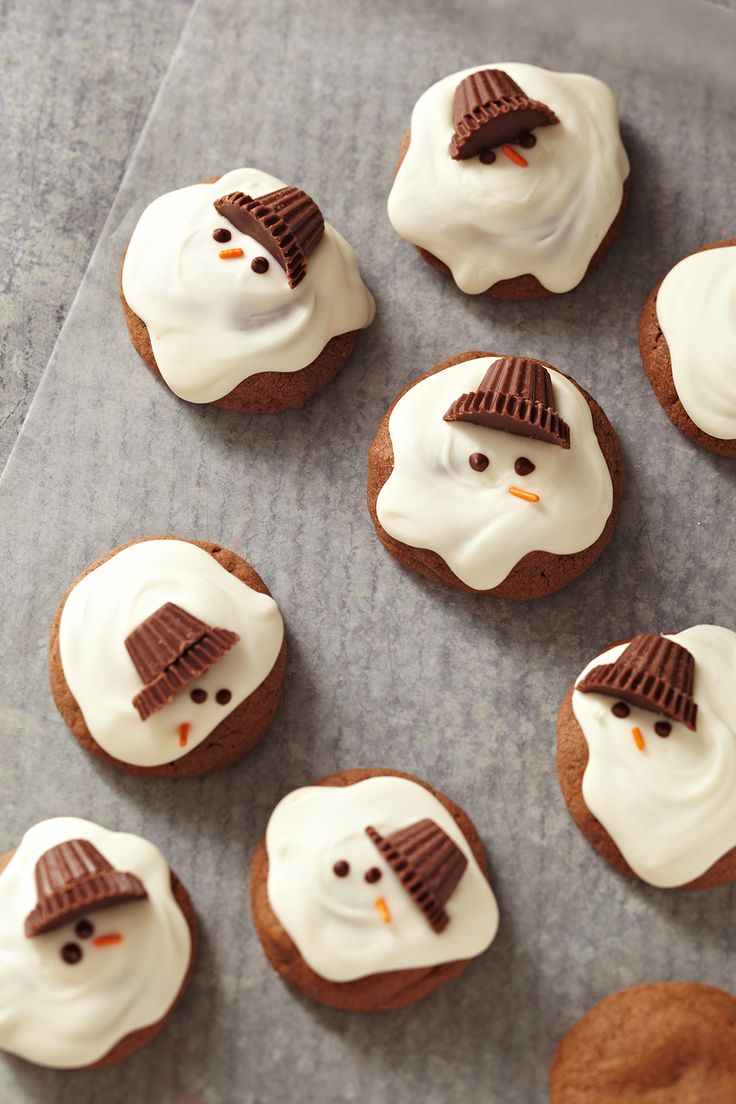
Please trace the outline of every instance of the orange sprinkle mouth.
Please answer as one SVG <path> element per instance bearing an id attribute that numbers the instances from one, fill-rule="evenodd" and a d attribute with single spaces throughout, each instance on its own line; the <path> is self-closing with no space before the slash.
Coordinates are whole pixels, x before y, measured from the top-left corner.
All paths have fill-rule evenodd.
<path id="1" fill-rule="evenodd" d="M 528 162 L 524 157 L 511 147 L 505 144 L 502 148 L 502 152 L 514 163 L 521 167 L 528 167 Z"/>
<path id="2" fill-rule="evenodd" d="M 116 945 L 122 942 L 125 937 L 119 933 L 110 933 L 92 938 L 92 944 L 96 947 L 102 947 Z"/>
<path id="3" fill-rule="evenodd" d="M 391 920 L 391 915 L 384 898 L 380 896 L 374 903 L 380 914 L 383 923 L 389 923 Z"/>
<path id="4" fill-rule="evenodd" d="M 513 486 L 508 489 L 510 494 L 523 500 L 529 502 L 540 502 L 540 497 L 537 493 L 531 492 Z"/>
<path id="5" fill-rule="evenodd" d="M 187 747 L 189 733 L 191 729 L 191 723 L 186 722 L 179 725 L 178 734 L 179 732 L 179 747 Z"/>
<path id="6" fill-rule="evenodd" d="M 638 727 L 632 727 L 632 735 L 637 747 L 641 752 L 645 751 L 646 746 L 641 732 Z"/>
<path id="7" fill-rule="evenodd" d="M 242 248 L 232 248 L 219 251 L 219 257 L 222 259 L 232 259 L 244 256 L 244 252 Z"/>

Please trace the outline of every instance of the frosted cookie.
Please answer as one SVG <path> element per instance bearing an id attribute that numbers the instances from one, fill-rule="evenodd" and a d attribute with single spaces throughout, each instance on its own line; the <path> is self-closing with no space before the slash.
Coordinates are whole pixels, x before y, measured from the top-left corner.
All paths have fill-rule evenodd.
<path id="1" fill-rule="evenodd" d="M 380 424 L 369 451 L 368 506 L 377 534 L 388 551 L 407 567 L 438 583 L 505 598 L 526 599 L 550 595 L 593 565 L 614 534 L 623 480 L 623 462 L 617 438 L 602 409 L 578 384 L 549 365 L 533 359 L 470 351 L 444 362 L 416 380 L 397 397 Z"/>
<path id="2" fill-rule="evenodd" d="M 388 216 L 398 234 L 416 246 L 428 262 L 453 278 L 462 292 L 523 301 L 569 291 L 603 258 L 620 228 L 628 191 L 629 162 L 620 137 L 617 105 L 610 88 L 592 76 L 558 73 L 528 64 L 498 63 L 450 74 L 429 88 L 415 105 L 399 159 L 388 203 Z"/>
<path id="3" fill-rule="evenodd" d="M 709 244 L 676 264 L 653 289 L 642 312 L 639 334 L 640 349 L 644 368 L 659 402 L 670 420 L 684 435 L 703 447 L 722 455 L 736 456 L 736 239 Z"/>
<path id="4" fill-rule="evenodd" d="M 195 403 L 208 403 L 245 412 L 272 413 L 302 405 L 340 370 L 356 344 L 357 332 L 371 323 L 375 312 L 373 298 L 361 279 L 355 253 L 345 240 L 324 218 L 316 203 L 302 191 L 256 169 L 246 168 L 160 196 L 145 209 L 134 231 L 122 263 L 121 296 L 131 339 L 139 354 L 177 396 Z"/>
<path id="5" fill-rule="evenodd" d="M 601 1000 L 567 1031 L 556 1051 L 550 1069 L 550 1104 L 732 1104 L 736 1097 L 736 999 L 720 989 L 692 982 L 664 982 L 629 987 Z"/>
<path id="6" fill-rule="evenodd" d="M 84 749 L 136 775 L 178 777 L 194 775 L 229 765 L 246 755 L 266 733 L 279 702 L 286 661 L 284 626 L 277 604 L 253 567 L 232 552 L 211 543 L 165 537 L 140 539 L 115 549 L 87 569 L 69 588 L 56 612 L 50 639 L 50 683 L 56 706 Z"/>
<path id="7" fill-rule="evenodd" d="M 736 697 L 736 633 L 714 625 L 699 625 L 674 635 L 642 634 L 608 649 L 588 664 L 564 699 L 558 718 L 557 768 L 562 792 L 572 817 L 592 845 L 614 868 L 658 887 L 708 888 L 736 879 L 736 718 L 733 707 Z"/>
<path id="8" fill-rule="evenodd" d="M 498 909 L 489 881 L 482 844 L 469 817 L 448 798 L 412 776 L 384 770 L 350 770 L 331 775 L 315 785 L 293 791 L 276 806 L 252 861 L 250 891 L 254 923 L 266 956 L 283 979 L 317 1002 L 352 1011 L 389 1010 L 412 1004 L 458 974 L 494 940 L 498 925 Z"/>
<path id="9" fill-rule="evenodd" d="M 42 1066 L 69 1069 L 105 1066 L 128 1057 L 148 1042 L 164 1027 L 188 982 L 196 949 L 197 927 L 195 914 L 187 891 L 154 845 L 138 836 L 112 831 L 73 816 L 43 820 L 27 831 L 18 847 L 0 860 L 0 1049 Z"/>

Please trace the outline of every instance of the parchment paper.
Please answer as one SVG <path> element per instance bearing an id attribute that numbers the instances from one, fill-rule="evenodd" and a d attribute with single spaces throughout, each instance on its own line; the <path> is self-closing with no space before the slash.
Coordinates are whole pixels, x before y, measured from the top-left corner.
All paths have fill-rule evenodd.
<path id="1" fill-rule="evenodd" d="M 554 723 L 559 700 L 586 660 L 609 641 L 643 630 L 673 631 L 704 620 L 736 628 L 733 560 L 735 465 L 688 444 L 667 422 L 641 371 L 636 342 L 639 310 L 653 282 L 677 259 L 705 242 L 733 235 L 735 16 L 699 3 L 448 3 L 442 0 L 307 3 L 202 1 L 196 5 L 0 486 L 2 791 L 0 843 L 10 848 L 37 818 L 73 812 L 157 841 L 192 892 L 202 920 L 202 951 L 190 991 L 168 1028 L 153 1045 L 117 1069 L 92 1073 L 54 1073 L 6 1057 L 0 1063 L 2 1101 L 216 1104 L 475 1102 L 530 1104 L 546 1100 L 547 1065 L 560 1034 L 600 996 L 637 981 L 684 977 L 733 988 L 733 887 L 701 894 L 660 892 L 621 878 L 596 857 L 567 816 L 554 775 Z M 600 400 L 621 435 L 629 469 L 619 532 L 598 566 L 561 594 L 534 604 L 509 604 L 438 589 L 401 569 L 379 546 L 364 507 L 367 445 L 388 402 L 407 381 L 447 356 L 471 348 L 534 354 L 575 375 Z M 246 888 L 249 857 L 275 802 L 287 791 L 339 768 L 393 766 L 426 777 L 466 806 L 487 846 L 503 919 L 498 940 L 457 982 L 399 1014 L 359 1016 L 321 1008 L 286 989 L 267 966 L 251 927 Z M 120 255 L 142 206 L 163 191 L 249 162 L 305 187 L 359 251 L 362 269 L 378 300 L 378 317 L 344 372 L 304 410 L 274 417 L 251 417 L 180 403 L 140 362 L 130 347 L 117 298 Z M 142 781 L 101 765 L 79 749 L 53 707 L 46 676 L 47 630 L 65 585 L 95 557 L 130 537 L 161 532 L 216 540 L 246 555 L 271 586 L 287 620 L 290 655 L 282 707 L 267 740 L 239 767 L 194 781 Z M 414 100 L 432 81 L 461 67 L 509 58 L 595 73 L 615 87 L 633 166 L 631 208 L 618 243 L 599 270 L 575 292 L 546 302 L 514 305 L 464 297 L 393 234 L 384 211 L 390 174 Z"/>

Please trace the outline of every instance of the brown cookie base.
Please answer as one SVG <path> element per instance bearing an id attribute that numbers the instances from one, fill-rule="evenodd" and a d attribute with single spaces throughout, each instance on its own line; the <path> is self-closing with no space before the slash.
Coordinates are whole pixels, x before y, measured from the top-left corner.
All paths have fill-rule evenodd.
<path id="1" fill-rule="evenodd" d="M 664 275 L 656 285 L 647 299 L 642 312 L 639 331 L 639 346 L 644 370 L 659 402 L 670 421 L 688 438 L 704 448 L 721 455 L 736 457 L 736 439 L 723 439 L 715 438 L 698 427 L 688 415 L 680 400 L 675 387 L 668 344 L 660 328 L 656 308 L 656 300 Z M 708 244 L 696 252 L 736 245 L 736 238 Z"/>
<path id="2" fill-rule="evenodd" d="M 736 998 L 719 989 L 692 982 L 664 982 L 634 986 L 620 991 L 598 1002 L 565 1034 L 556 1051 L 550 1068 L 550 1104 L 732 1104 L 736 1099 Z"/>
<path id="3" fill-rule="evenodd" d="M 562 702 L 557 721 L 557 743 L 556 762 L 559 784 L 570 815 L 577 826 L 599 855 L 618 871 L 641 881 L 626 861 L 612 838 L 590 811 L 585 803 L 582 792 L 583 777 L 588 761 L 588 746 L 582 729 L 575 716 L 572 705 L 573 686 L 571 686 Z M 736 848 L 729 851 L 699 877 L 689 883 L 673 888 L 680 889 L 708 889 L 736 880 Z"/>
<path id="4" fill-rule="evenodd" d="M 265 735 L 278 707 L 286 662 L 286 643 L 285 638 L 273 668 L 261 684 L 215 728 L 205 740 L 179 759 L 158 766 L 144 767 L 127 763 L 112 756 L 97 743 L 88 729 L 81 710 L 70 690 L 64 676 L 59 647 L 59 626 L 64 605 L 72 589 L 87 575 L 126 547 L 146 540 L 181 539 L 176 537 L 162 536 L 135 539 L 114 549 L 87 568 L 68 588 L 57 609 L 50 633 L 49 671 L 51 691 L 59 712 L 77 740 L 84 749 L 106 762 L 115 765 L 136 776 L 177 778 L 190 777 L 232 765 L 251 751 Z M 206 551 L 231 574 L 253 590 L 270 595 L 265 583 L 250 565 L 234 553 L 213 543 L 193 540 L 188 542 Z"/>
<path id="5" fill-rule="evenodd" d="M 117 1063 L 131 1056 L 154 1039 L 164 1027 L 179 1004 L 190 981 L 198 945 L 198 924 L 196 914 L 188 891 L 173 870 L 170 870 L 172 891 L 189 927 L 191 939 L 191 955 L 186 973 L 179 990 L 165 1015 L 155 1023 L 132 1032 L 125 1036 L 99 1060 L 91 1065 L 71 1068 L 78 1069 L 99 1069 Z M 0 874 L 4 870 L 15 852 L 14 849 L 0 856 Z"/>
<path id="6" fill-rule="evenodd" d="M 274 970 L 287 982 L 315 1001 L 343 1010 L 369 1012 L 398 1009 L 414 1003 L 445 983 L 459 976 L 471 960 L 460 960 L 431 967 L 392 971 L 342 983 L 326 980 L 310 968 L 272 910 L 267 895 L 268 859 L 264 837 L 258 845 L 253 857 L 250 875 L 250 898 L 254 924 L 264 952 Z M 328 786 L 348 786 L 374 776 L 391 776 L 409 779 L 424 787 L 445 806 L 463 833 L 483 873 L 489 876 L 483 847 L 474 825 L 466 813 L 446 796 L 412 775 L 391 770 L 352 769 L 330 775 L 314 784 Z"/>
<path id="7" fill-rule="evenodd" d="M 393 407 L 413 386 L 422 380 L 453 365 L 479 357 L 507 355 L 478 351 L 471 351 L 449 358 L 411 382 L 394 400 L 379 425 L 370 447 L 367 498 L 369 512 L 378 536 L 385 547 L 401 564 L 435 582 L 472 593 L 490 595 L 506 599 L 525 600 L 546 596 L 562 588 L 587 570 L 599 557 L 613 536 L 618 516 L 623 485 L 624 466 L 622 454 L 616 433 L 599 405 L 576 381 L 570 379 L 585 398 L 590 408 L 595 432 L 610 473 L 613 485 L 613 507 L 602 533 L 592 545 L 580 552 L 568 555 L 558 555 L 536 550 L 522 558 L 503 581 L 497 587 L 481 591 L 472 588 L 458 578 L 442 558 L 436 552 L 410 546 L 390 536 L 383 528 L 378 518 L 376 507 L 379 492 L 393 471 L 394 459 L 388 424 Z"/>
<path id="8" fill-rule="evenodd" d="M 520 301 L 545 298 L 560 294 L 549 290 L 533 274 L 527 273 L 515 277 L 499 281 L 481 293 L 493 299 Z M 611 225 L 592 256 L 583 279 L 597 267 L 612 245 L 620 230 L 628 202 L 630 187 L 630 176 L 624 182 L 621 205 Z M 450 268 L 438 258 L 422 247 L 414 246 L 426 262 L 446 276 L 453 278 Z M 393 173 L 395 178 L 409 148 L 412 130 L 408 129 L 404 137 L 401 149 Z"/>

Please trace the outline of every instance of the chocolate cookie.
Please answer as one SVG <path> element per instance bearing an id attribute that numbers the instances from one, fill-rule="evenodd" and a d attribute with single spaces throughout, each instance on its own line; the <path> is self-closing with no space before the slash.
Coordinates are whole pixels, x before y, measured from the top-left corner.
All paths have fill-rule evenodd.
<path id="1" fill-rule="evenodd" d="M 472 592 L 514 599 L 529 599 L 551 594 L 582 574 L 596 561 L 614 534 L 623 483 L 623 459 L 616 434 L 598 403 L 573 380 L 539 360 L 473 351 L 449 358 L 409 384 L 385 413 L 370 447 L 367 496 L 369 512 L 381 542 L 400 563 L 435 582 Z"/>
<path id="2" fill-rule="evenodd" d="M 338 373 L 354 349 L 359 329 L 369 325 L 375 312 L 372 297 L 360 278 L 355 255 L 342 237 L 326 224 L 316 203 L 300 189 L 282 186 L 276 179 L 252 169 L 243 169 L 161 196 L 144 211 L 123 257 L 120 294 L 131 340 L 140 357 L 183 399 L 251 413 L 274 413 L 301 405 Z"/>
<path id="3" fill-rule="evenodd" d="M 282 618 L 263 580 L 247 562 L 218 544 L 167 537 L 137 539 L 114 549 L 84 571 L 70 586 L 59 605 L 51 630 L 49 666 L 51 690 L 58 709 L 82 748 L 140 777 L 188 777 L 230 765 L 249 753 L 264 736 L 277 709 L 287 658 Z"/>
<path id="4" fill-rule="evenodd" d="M 663 982 L 630 987 L 601 1000 L 564 1035 L 555 1053 L 550 1070 L 550 1104 L 731 1104 L 736 1098 L 736 998 L 717 988 L 692 982 Z"/>
<path id="5" fill-rule="evenodd" d="M 639 344 L 644 369 L 659 402 L 670 421 L 688 438 L 704 448 L 722 455 L 736 457 L 736 324 L 729 306 L 736 294 L 736 238 L 710 244 L 683 259 L 660 280 L 649 295 L 642 312 L 639 333 Z M 673 352 L 667 338 L 676 344 L 677 372 L 681 394 L 673 376 Z"/>
<path id="6" fill-rule="evenodd" d="M 445 796 L 411 775 L 393 771 L 356 769 L 332 774 L 311 787 L 293 792 L 278 805 L 251 862 L 250 893 L 254 923 L 266 957 L 279 975 L 313 1000 L 349 1011 L 376 1011 L 400 1008 L 419 1000 L 460 973 L 494 939 L 499 915 L 490 887 L 482 844 L 468 815 Z M 361 940 L 354 940 L 357 923 Z"/>

